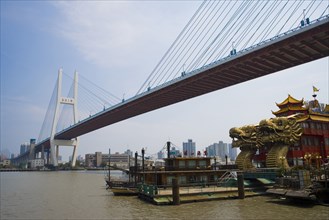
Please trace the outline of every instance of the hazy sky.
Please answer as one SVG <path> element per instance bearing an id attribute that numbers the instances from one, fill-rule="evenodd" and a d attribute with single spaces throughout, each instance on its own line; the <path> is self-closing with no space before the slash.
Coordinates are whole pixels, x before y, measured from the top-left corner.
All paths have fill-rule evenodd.
<path id="1" fill-rule="evenodd" d="M 179 33 L 200 5 L 202 1 L 103 1 L 95 2 L 75 1 L 71 2 L 59 1 L 1 1 L 1 150 L 6 149 L 18 154 L 21 143 L 28 142 L 30 138 L 38 138 L 42 124 L 57 77 L 58 68 L 62 67 L 65 73 L 72 76 L 75 70 L 101 87 L 121 98 L 124 93 L 126 98 L 132 97 L 137 91 Z M 329 77 L 329 57 L 308 63 L 195 98 L 132 118 L 82 136 L 78 150 L 81 155 L 98 151 L 107 152 L 109 147 L 114 151 L 122 152 L 128 148 L 134 151 L 147 147 L 147 153 L 152 154 L 160 150 L 168 139 L 181 148 L 183 142 L 191 138 L 195 141 L 199 150 L 219 141 L 231 142 L 228 132 L 231 127 L 258 123 L 261 119 L 273 117 L 271 110 L 278 110 L 275 104 L 284 100 L 290 94 L 297 99 L 312 100 L 312 86 L 319 88 L 318 101 L 329 103 L 328 91 Z M 72 147 L 60 147 L 61 154 L 66 156 L 72 151 Z"/>

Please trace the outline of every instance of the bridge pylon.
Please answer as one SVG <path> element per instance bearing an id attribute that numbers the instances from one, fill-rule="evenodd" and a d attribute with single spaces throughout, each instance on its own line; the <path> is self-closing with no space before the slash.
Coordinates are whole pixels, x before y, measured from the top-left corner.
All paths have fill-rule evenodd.
<path id="1" fill-rule="evenodd" d="M 63 97 L 62 94 L 62 68 L 58 70 L 57 91 L 57 97 L 55 106 L 55 110 L 53 119 L 51 132 L 50 139 L 50 161 L 52 165 L 57 166 L 58 166 L 59 145 L 60 146 L 73 146 L 73 150 L 72 157 L 71 166 L 74 167 L 76 163 L 77 153 L 78 141 L 79 143 L 78 137 L 68 140 L 55 139 L 56 129 L 58 122 L 59 118 L 59 108 L 61 104 L 66 105 L 72 105 L 73 107 L 73 124 L 77 123 L 78 119 L 77 105 L 78 89 L 78 74 L 79 73 L 75 72 L 74 79 L 74 91 L 73 98 Z"/>

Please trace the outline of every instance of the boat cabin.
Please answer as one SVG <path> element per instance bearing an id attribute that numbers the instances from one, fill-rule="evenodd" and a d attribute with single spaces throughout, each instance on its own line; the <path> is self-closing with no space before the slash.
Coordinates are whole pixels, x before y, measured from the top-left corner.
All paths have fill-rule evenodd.
<path id="1" fill-rule="evenodd" d="M 194 184 L 198 185 L 201 184 L 208 185 L 212 185 L 216 184 L 218 179 L 227 171 L 225 170 L 215 170 L 211 163 L 212 158 L 208 157 L 175 157 L 173 158 L 165 158 L 165 167 L 153 167 L 152 170 L 146 170 L 139 173 L 140 179 L 143 183 L 143 179 L 145 180 L 144 183 L 152 185 L 163 186 L 171 185 L 174 178 L 178 179 L 178 183 L 181 185 L 189 185 Z"/>

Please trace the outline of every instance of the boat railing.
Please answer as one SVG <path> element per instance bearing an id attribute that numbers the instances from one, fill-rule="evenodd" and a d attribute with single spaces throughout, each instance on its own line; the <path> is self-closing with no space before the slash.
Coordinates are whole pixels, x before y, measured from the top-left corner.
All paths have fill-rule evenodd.
<path id="1" fill-rule="evenodd" d="M 235 184 L 219 186 L 218 187 L 217 182 L 203 182 L 203 183 L 181 184 L 180 185 L 179 190 L 180 194 L 187 194 L 202 193 L 206 193 L 223 192 L 236 191 L 237 189 L 237 185 Z M 152 196 L 161 195 L 172 195 L 172 185 L 155 185 L 142 184 L 139 188 L 139 192 L 148 195 Z"/>
<path id="2" fill-rule="evenodd" d="M 232 179 L 236 180 L 237 178 L 237 173 L 234 171 L 226 171 L 222 176 L 218 178 L 217 182 L 217 186 L 227 185 Z"/>

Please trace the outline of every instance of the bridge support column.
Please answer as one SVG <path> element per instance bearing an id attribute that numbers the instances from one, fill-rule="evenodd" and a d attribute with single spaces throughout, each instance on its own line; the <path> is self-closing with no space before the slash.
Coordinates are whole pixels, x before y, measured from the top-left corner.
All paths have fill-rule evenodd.
<path id="1" fill-rule="evenodd" d="M 58 166 L 58 150 L 59 146 L 74 146 L 71 165 L 75 167 L 76 158 L 78 143 L 78 139 L 77 137 L 71 140 L 63 140 L 55 139 L 56 130 L 58 121 L 59 112 L 59 108 L 60 104 L 72 105 L 73 107 L 74 124 L 78 122 L 77 102 L 78 88 L 78 74 L 79 73 L 75 72 L 74 81 L 74 93 L 73 98 L 63 97 L 61 96 L 62 78 L 62 69 L 60 69 L 58 73 L 57 90 L 57 98 L 54 116 L 53 118 L 52 129 L 50 137 L 50 146 L 51 160 L 51 164 L 55 166 Z"/>
<path id="2" fill-rule="evenodd" d="M 59 154 L 59 145 L 55 145 L 56 151 L 56 158 L 58 162 Z"/>
<path id="3" fill-rule="evenodd" d="M 73 146 L 73 151 L 71 165 L 73 167 L 75 167 L 77 157 L 77 153 L 78 139 L 76 142 L 77 144 Z"/>
<path id="4" fill-rule="evenodd" d="M 44 161 L 45 157 L 44 144 L 43 146 L 42 144 L 41 153 L 41 159 L 43 159 Z"/>
<path id="5" fill-rule="evenodd" d="M 46 158 L 47 156 L 46 160 L 47 158 L 46 164 L 48 164 L 49 166 L 50 162 L 50 154 L 49 149 L 46 153 Z"/>

